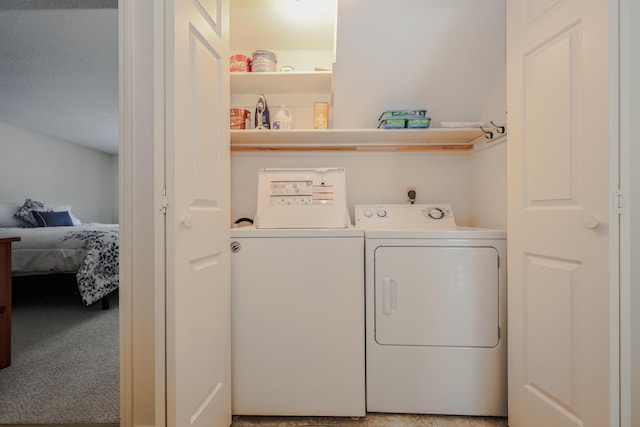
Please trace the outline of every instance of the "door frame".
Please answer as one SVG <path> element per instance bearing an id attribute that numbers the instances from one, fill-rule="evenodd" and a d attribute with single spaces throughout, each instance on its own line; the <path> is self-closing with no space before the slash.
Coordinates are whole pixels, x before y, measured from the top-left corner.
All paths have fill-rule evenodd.
<path id="1" fill-rule="evenodd" d="M 119 38 L 119 203 L 120 241 L 120 426 L 142 425 L 161 427 L 166 426 L 165 319 L 165 217 L 163 212 L 164 160 L 164 1 L 143 0 L 132 2 L 120 1 L 118 6 Z"/>
<path id="2" fill-rule="evenodd" d="M 609 218 L 609 289 L 610 301 L 609 305 L 610 317 L 609 327 L 610 341 L 610 363 L 609 367 L 610 375 L 610 427 L 619 427 L 621 415 L 621 371 L 620 360 L 622 352 L 620 337 L 620 312 L 621 308 L 620 299 L 621 284 L 620 269 L 620 263 L 622 254 L 621 239 L 621 219 L 615 206 L 616 193 L 620 185 L 620 151 L 621 147 L 620 136 L 619 107 L 620 103 L 619 90 L 620 86 L 619 71 L 620 58 L 619 49 L 619 36 L 620 32 L 619 5 L 620 0 L 609 0 L 609 101 L 609 182 L 611 206 Z"/>
<path id="3" fill-rule="evenodd" d="M 621 203 L 616 196 L 613 201 L 622 205 L 620 220 L 619 241 L 619 287 L 618 299 L 619 311 L 618 346 L 619 350 L 618 369 L 619 374 L 618 387 L 619 417 L 616 426 L 631 427 L 640 423 L 640 407 L 633 404 L 640 399 L 640 381 L 636 372 L 640 367 L 640 327 L 637 326 L 640 314 L 637 308 L 640 303 L 640 288 L 637 283 L 640 278 L 640 270 L 633 257 L 640 249 L 640 221 L 637 215 L 633 215 L 640 197 L 640 171 L 636 166 L 640 160 L 640 151 L 634 143 L 640 140 L 637 124 L 640 113 L 640 89 L 633 83 L 633 79 L 640 69 L 640 54 L 637 47 L 640 42 L 640 31 L 632 25 L 640 16 L 640 9 L 632 6 L 636 3 L 632 0 L 612 0 L 612 18 L 618 25 L 616 48 L 619 53 L 616 71 L 617 84 L 612 90 L 616 96 L 616 118 L 618 125 L 619 150 L 618 155 L 619 185 L 622 195 Z"/>

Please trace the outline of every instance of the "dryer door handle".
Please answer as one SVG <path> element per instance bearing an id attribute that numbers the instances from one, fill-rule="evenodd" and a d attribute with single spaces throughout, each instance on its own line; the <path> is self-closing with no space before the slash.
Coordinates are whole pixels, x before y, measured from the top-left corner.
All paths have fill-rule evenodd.
<path id="1" fill-rule="evenodd" d="M 383 280 L 383 314 L 389 315 L 396 311 L 397 311 L 397 285 L 395 280 L 393 280 L 389 277 L 385 277 Z"/>

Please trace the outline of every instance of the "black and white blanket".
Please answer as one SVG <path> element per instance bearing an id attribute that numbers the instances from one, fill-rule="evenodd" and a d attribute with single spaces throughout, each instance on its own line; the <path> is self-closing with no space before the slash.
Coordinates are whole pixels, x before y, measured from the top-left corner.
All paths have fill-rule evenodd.
<path id="1" fill-rule="evenodd" d="M 88 306 L 99 300 L 117 288 L 119 284 L 119 243 L 117 230 L 84 230 L 69 233 L 64 236 L 64 240 L 70 240 L 75 239 L 83 242 L 86 253 L 81 265 L 76 274 L 78 288 L 84 304 Z"/>
<path id="2" fill-rule="evenodd" d="M 0 237 L 20 237 L 21 241 L 12 244 L 12 274 L 17 276 L 62 273 L 76 273 L 79 292 L 84 304 L 88 306 L 117 289 L 119 284 L 119 249 L 118 226 L 111 224 L 83 224 L 78 226 L 64 227 L 0 228 Z"/>

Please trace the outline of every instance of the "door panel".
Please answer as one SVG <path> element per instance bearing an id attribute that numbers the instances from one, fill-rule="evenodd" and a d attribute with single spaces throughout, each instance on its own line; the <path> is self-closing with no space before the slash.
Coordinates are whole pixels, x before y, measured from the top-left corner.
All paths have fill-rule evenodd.
<path id="1" fill-rule="evenodd" d="M 230 280 L 229 235 L 229 128 L 227 111 L 229 107 L 228 52 L 228 1 L 167 0 L 166 57 L 165 69 L 166 91 L 166 183 L 168 203 L 167 220 L 167 426 L 228 426 L 231 422 L 230 366 Z"/>
<path id="2" fill-rule="evenodd" d="M 488 247 L 377 247 L 375 254 L 375 335 L 377 344 L 386 345 L 449 346 L 454 347 L 495 347 L 499 341 L 499 295 L 498 254 L 496 249 Z"/>
<path id="3" fill-rule="evenodd" d="M 607 221 L 609 217 L 608 42 L 608 1 L 544 0 L 507 0 L 507 76 L 509 145 L 508 150 L 508 197 L 509 275 L 508 310 L 509 332 L 509 423 L 511 427 L 607 426 L 609 414 L 609 242 Z"/>
<path id="4" fill-rule="evenodd" d="M 566 32 L 525 54 L 527 80 L 526 81 L 526 137 L 524 141 L 526 145 L 526 197 L 528 206 L 553 206 L 577 204 L 580 191 L 579 184 L 580 158 L 579 145 L 580 87 L 579 63 L 581 42 L 579 27 Z"/>
<path id="5" fill-rule="evenodd" d="M 572 366 L 575 355 L 572 337 L 575 333 L 573 326 L 575 322 L 573 306 L 578 285 L 577 281 L 580 264 L 566 260 L 561 260 L 532 255 L 528 255 L 525 264 L 526 328 L 524 332 L 527 336 L 525 354 L 527 371 L 530 383 L 538 392 L 551 396 L 564 406 L 569 408 L 573 407 L 573 375 Z"/>

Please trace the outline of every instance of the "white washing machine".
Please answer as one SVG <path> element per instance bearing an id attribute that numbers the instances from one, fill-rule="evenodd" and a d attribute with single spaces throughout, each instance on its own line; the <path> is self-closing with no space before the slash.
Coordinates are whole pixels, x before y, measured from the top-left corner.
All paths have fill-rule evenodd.
<path id="1" fill-rule="evenodd" d="M 497 230 L 457 227 L 450 205 L 356 205 L 356 227 L 365 231 L 366 301 L 366 355 L 367 411 L 374 412 L 498 416 L 507 416 L 506 275 L 506 232 Z"/>
<path id="2" fill-rule="evenodd" d="M 339 168 L 323 169 L 266 169 L 260 171 L 258 202 L 255 226 L 232 229 L 231 285 L 232 293 L 232 405 L 234 414 L 255 415 L 365 416 L 364 273 L 364 232 L 351 226 L 346 207 L 344 170 Z"/>

